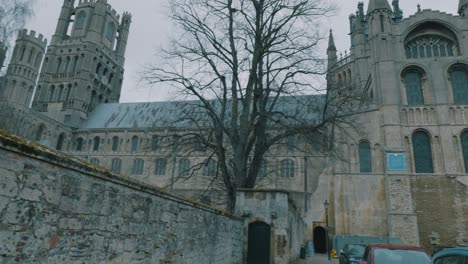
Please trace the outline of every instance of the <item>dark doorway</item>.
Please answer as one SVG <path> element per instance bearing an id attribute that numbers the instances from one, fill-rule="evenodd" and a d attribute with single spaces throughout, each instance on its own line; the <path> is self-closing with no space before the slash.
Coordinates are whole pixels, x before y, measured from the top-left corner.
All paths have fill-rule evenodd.
<path id="1" fill-rule="evenodd" d="M 313 239 L 315 251 L 317 253 L 323 253 L 321 254 L 327 253 L 326 250 L 326 230 L 322 227 L 316 227 L 313 232 Z"/>
<path id="2" fill-rule="evenodd" d="M 248 241 L 247 264 L 270 264 L 270 238 L 271 234 L 270 227 L 267 223 L 257 222 L 255 223 L 250 223 L 248 229 Z"/>

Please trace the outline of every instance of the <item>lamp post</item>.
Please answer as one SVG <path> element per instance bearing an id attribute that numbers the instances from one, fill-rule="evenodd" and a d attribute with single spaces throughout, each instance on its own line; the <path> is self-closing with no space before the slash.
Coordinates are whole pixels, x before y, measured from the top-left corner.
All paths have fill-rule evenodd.
<path id="1" fill-rule="evenodd" d="M 329 202 L 327 200 L 324 202 L 324 206 L 326 215 L 326 224 L 325 228 L 326 234 L 326 251 L 327 249 L 328 260 L 331 260 L 330 252 L 329 247 L 329 227 L 328 214 Z"/>

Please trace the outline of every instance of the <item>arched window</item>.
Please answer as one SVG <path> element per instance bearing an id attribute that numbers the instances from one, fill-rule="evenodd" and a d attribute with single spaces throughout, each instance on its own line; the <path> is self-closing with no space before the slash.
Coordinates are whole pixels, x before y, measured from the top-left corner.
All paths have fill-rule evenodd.
<path id="1" fill-rule="evenodd" d="M 119 137 L 115 136 L 112 139 L 112 151 L 116 152 L 117 150 L 118 152 L 119 142 Z"/>
<path id="2" fill-rule="evenodd" d="M 189 160 L 184 158 L 184 159 L 179 160 L 179 176 L 184 177 L 186 177 L 190 175 L 190 162 Z"/>
<path id="3" fill-rule="evenodd" d="M 166 159 L 165 159 L 160 158 L 155 161 L 155 175 L 158 176 L 165 176 L 166 172 L 166 169 L 167 163 Z"/>
<path id="4" fill-rule="evenodd" d="M 461 135 L 461 139 L 462 147 L 463 157 L 465 168 L 465 173 L 468 173 L 468 131 L 464 131 Z"/>
<path id="5" fill-rule="evenodd" d="M 369 142 L 361 142 L 359 145 L 359 154 L 360 172 L 363 173 L 371 173 L 372 171 L 371 152 L 371 150 Z"/>
<path id="6" fill-rule="evenodd" d="M 451 79 L 452 87 L 453 91 L 454 103 L 460 105 L 464 105 L 468 104 L 468 74 L 467 70 L 460 68 L 456 68 L 451 71 Z"/>
<path id="7" fill-rule="evenodd" d="M 121 171 L 121 160 L 118 158 L 114 158 L 111 163 L 111 168 L 112 172 L 116 173 L 120 173 Z"/>
<path id="8" fill-rule="evenodd" d="M 70 65 L 70 61 L 71 61 L 70 57 L 67 56 L 66 59 L 66 61 L 64 73 L 68 73 L 69 71 Z"/>
<path id="9" fill-rule="evenodd" d="M 93 151 L 97 152 L 98 150 L 99 152 L 100 144 L 100 137 L 96 136 L 93 141 Z"/>
<path id="10" fill-rule="evenodd" d="M 109 23 L 108 24 L 106 35 L 106 38 L 110 41 L 112 42 L 114 38 L 115 32 L 115 24 L 111 22 Z"/>
<path id="11" fill-rule="evenodd" d="M 51 103 L 54 99 L 55 87 L 53 84 L 50 89 L 49 96 L 49 100 Z"/>
<path id="12" fill-rule="evenodd" d="M 86 17 L 86 13 L 83 11 L 82 11 L 78 14 L 75 24 L 75 29 L 80 30 L 78 29 L 83 29 L 85 24 Z"/>
<path id="13" fill-rule="evenodd" d="M 408 105 L 415 106 L 423 105 L 424 103 L 423 94 L 421 74 L 415 71 L 411 71 L 406 73 L 405 72 L 404 78 L 406 90 L 407 102 Z"/>
<path id="14" fill-rule="evenodd" d="M 79 60 L 79 56 L 75 56 L 74 58 L 73 65 L 71 72 L 75 72 L 77 69 L 78 62 Z"/>
<path id="15" fill-rule="evenodd" d="M 204 176 L 208 176 L 212 177 L 216 176 L 216 168 L 217 166 L 216 161 L 212 160 L 213 159 L 209 159 L 204 162 L 203 174 Z"/>
<path id="16" fill-rule="evenodd" d="M 138 148 L 139 140 L 138 136 L 133 136 L 132 138 L 132 142 L 131 149 L 132 153 L 137 152 Z"/>
<path id="17" fill-rule="evenodd" d="M 429 136 L 426 132 L 422 131 L 418 131 L 414 133 L 412 138 L 413 142 L 413 151 L 415 167 L 415 173 L 434 173 L 432 153 L 431 141 Z"/>
<path id="18" fill-rule="evenodd" d="M 40 52 L 39 52 L 36 57 L 35 64 L 34 62 L 35 67 L 38 67 L 40 63 L 42 57 L 42 53 Z"/>
<path id="19" fill-rule="evenodd" d="M 95 165 L 99 165 L 100 163 L 99 159 L 95 158 L 92 158 L 90 161 L 91 164 Z"/>
<path id="20" fill-rule="evenodd" d="M 157 135 L 153 135 L 151 141 L 151 150 L 154 151 L 152 152 L 157 151 L 159 142 L 159 139 Z"/>
<path id="21" fill-rule="evenodd" d="M 76 144 L 76 151 L 82 151 L 83 144 L 83 140 L 82 138 L 78 138 Z"/>
<path id="22" fill-rule="evenodd" d="M 56 148 L 57 150 L 61 151 L 63 147 L 63 145 L 65 138 L 65 133 L 64 135 L 63 133 L 59 135 Z"/>
<path id="23" fill-rule="evenodd" d="M 40 125 L 38 128 L 38 130 L 36 132 L 35 139 L 36 141 L 40 141 L 42 140 L 42 136 L 45 130 L 45 126 L 44 125 Z"/>
<path id="24" fill-rule="evenodd" d="M 281 177 L 294 177 L 294 161 L 289 159 L 284 159 L 286 160 L 282 160 L 281 163 L 280 170 L 281 168 Z"/>
<path id="25" fill-rule="evenodd" d="M 407 58 L 412 59 L 418 59 L 438 57 L 454 56 L 458 55 L 458 42 L 457 37 L 452 30 L 439 23 L 433 22 L 428 22 L 419 26 L 408 35 L 405 40 L 405 49 Z"/>
<path id="26" fill-rule="evenodd" d="M 62 64 L 62 59 L 60 58 L 57 59 L 57 64 L 56 73 L 60 73 Z"/>
<path id="27" fill-rule="evenodd" d="M 98 74 L 99 76 L 100 72 L 102 65 L 101 63 L 98 63 L 96 69 L 96 74 Z"/>
<path id="28" fill-rule="evenodd" d="M 144 171 L 144 160 L 140 159 L 135 159 L 133 164 L 132 173 L 134 175 L 142 175 Z"/>

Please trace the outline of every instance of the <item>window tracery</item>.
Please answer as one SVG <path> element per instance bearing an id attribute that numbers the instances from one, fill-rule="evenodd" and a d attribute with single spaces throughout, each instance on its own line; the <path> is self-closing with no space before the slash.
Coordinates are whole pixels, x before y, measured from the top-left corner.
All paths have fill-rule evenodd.
<path id="1" fill-rule="evenodd" d="M 425 35 L 427 36 L 422 36 L 413 40 L 406 45 L 406 54 L 407 58 L 417 59 L 420 58 L 426 58 L 441 57 L 454 56 L 455 52 L 455 47 L 454 42 L 450 40 L 436 35 L 431 36 Z"/>

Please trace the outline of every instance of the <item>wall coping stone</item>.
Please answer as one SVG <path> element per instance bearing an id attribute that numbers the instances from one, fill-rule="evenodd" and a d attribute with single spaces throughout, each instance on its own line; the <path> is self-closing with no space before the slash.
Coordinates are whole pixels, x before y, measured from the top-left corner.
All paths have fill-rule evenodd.
<path id="1" fill-rule="evenodd" d="M 243 221 L 243 219 L 229 213 L 192 200 L 175 195 L 155 186 L 121 175 L 115 174 L 106 168 L 92 164 L 77 157 L 66 154 L 49 148 L 43 145 L 33 142 L 21 137 L 12 134 L 4 130 L 0 129 L 0 149 L 4 149 L 13 152 L 35 159 L 47 162 L 62 167 L 73 170 L 107 181 L 122 185 L 127 187 L 154 195 L 183 204 L 239 221 Z"/>

